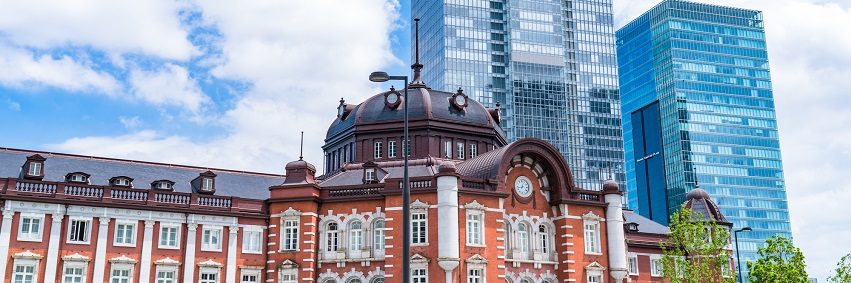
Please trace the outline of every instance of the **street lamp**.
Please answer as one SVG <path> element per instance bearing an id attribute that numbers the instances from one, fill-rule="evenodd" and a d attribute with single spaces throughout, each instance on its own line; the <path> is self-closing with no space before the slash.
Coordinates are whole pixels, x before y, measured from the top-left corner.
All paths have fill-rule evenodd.
<path id="1" fill-rule="evenodd" d="M 734 232 L 734 239 L 736 243 L 736 254 L 737 264 L 738 278 L 738 282 L 741 283 L 742 281 L 742 274 L 741 270 L 742 268 L 740 260 L 739 251 L 739 246 L 737 234 L 740 232 L 748 232 L 752 231 L 752 227 L 743 227 L 742 229 L 736 230 Z"/>
<path id="2" fill-rule="evenodd" d="M 403 95 L 404 113 L 404 121 L 403 127 L 404 131 L 403 144 L 404 167 L 402 191 L 403 195 L 402 205 L 403 211 L 403 229 L 402 274 L 402 283 L 408 283 L 410 279 L 410 203 L 409 176 L 408 168 L 408 164 L 410 148 L 409 138 L 408 115 L 408 76 L 391 76 L 384 72 L 379 71 L 370 73 L 369 80 L 373 82 L 385 82 L 391 80 L 400 80 L 404 81 Z"/>

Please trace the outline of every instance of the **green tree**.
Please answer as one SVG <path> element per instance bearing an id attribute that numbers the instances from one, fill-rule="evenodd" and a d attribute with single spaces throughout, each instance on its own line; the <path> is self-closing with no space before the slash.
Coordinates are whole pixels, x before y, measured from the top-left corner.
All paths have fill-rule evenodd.
<path id="1" fill-rule="evenodd" d="M 758 248 L 758 259 L 755 261 L 748 261 L 747 264 L 749 272 L 748 277 L 751 282 L 776 282 L 805 283 L 809 282 L 805 267 L 806 267 L 803 254 L 799 248 L 795 247 L 790 239 L 778 235 L 774 235 L 766 240 L 766 245 Z"/>
<path id="2" fill-rule="evenodd" d="M 664 254 L 662 258 L 663 276 L 673 283 L 731 282 L 735 281 L 730 268 L 730 260 L 729 250 L 726 249 L 730 241 L 730 234 L 729 230 L 713 221 L 707 221 L 701 216 L 686 208 L 682 208 L 672 215 L 670 225 L 671 232 L 666 240 L 662 245 Z"/>
<path id="3" fill-rule="evenodd" d="M 840 283 L 844 283 L 851 282 L 851 254 L 848 254 L 842 257 L 838 263 L 834 274 L 828 278 L 828 282 Z"/>

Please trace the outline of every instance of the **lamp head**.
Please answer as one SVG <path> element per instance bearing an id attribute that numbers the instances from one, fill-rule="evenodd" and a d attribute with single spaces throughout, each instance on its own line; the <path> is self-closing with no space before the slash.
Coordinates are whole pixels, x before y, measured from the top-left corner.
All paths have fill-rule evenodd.
<path id="1" fill-rule="evenodd" d="M 390 79 L 389 75 L 385 72 L 379 71 L 378 72 L 374 72 L 370 74 L 369 79 L 370 81 L 375 82 L 385 82 L 390 80 Z"/>
<path id="2" fill-rule="evenodd" d="M 745 227 L 740 230 L 747 232 L 753 231 L 752 230 L 752 228 L 750 227 Z"/>

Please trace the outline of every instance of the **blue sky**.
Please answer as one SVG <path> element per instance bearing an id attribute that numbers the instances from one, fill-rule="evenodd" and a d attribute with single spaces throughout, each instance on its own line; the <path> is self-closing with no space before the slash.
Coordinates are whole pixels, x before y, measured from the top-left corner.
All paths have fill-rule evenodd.
<path id="1" fill-rule="evenodd" d="M 32 0 L 15 2 L 0 0 L 0 101 L 0 125 L 4 130 L 0 146 L 279 173 L 285 163 L 298 157 L 299 131 L 305 131 L 305 159 L 318 165 L 323 163 L 320 146 L 341 97 L 355 104 L 389 86 L 367 82 L 370 71 L 409 72 L 409 2 L 395 0 L 225 1 L 162 0 L 119 2 L 103 0 L 67 1 Z M 847 223 L 851 212 L 851 185 L 846 181 L 851 151 L 851 104 L 848 95 L 851 84 L 851 0 L 698 0 L 764 11 L 794 239 L 805 250 L 811 275 L 824 279 L 839 257 L 851 251 L 851 229 Z M 658 0 L 614 0 L 616 25 L 620 25 L 656 4 Z"/>

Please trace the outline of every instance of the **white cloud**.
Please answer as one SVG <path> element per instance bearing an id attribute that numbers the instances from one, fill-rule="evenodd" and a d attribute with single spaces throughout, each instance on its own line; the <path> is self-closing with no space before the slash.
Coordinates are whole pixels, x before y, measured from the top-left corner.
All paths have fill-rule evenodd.
<path id="1" fill-rule="evenodd" d="M 42 0 L 26 1 L 0 0 L 0 29 L 7 38 L 16 45 L 45 49 L 60 46 L 90 46 L 111 53 L 141 53 L 167 59 L 186 60 L 199 51 L 187 40 L 187 32 L 181 25 L 178 13 L 185 5 L 183 1 L 156 0 L 136 1 L 84 0 L 82 1 L 66 0 L 54 1 Z"/>
<path id="2" fill-rule="evenodd" d="M 21 104 L 10 99 L 7 99 L 7 107 L 9 110 L 16 111 L 16 112 L 21 110 Z"/>
<path id="3" fill-rule="evenodd" d="M 321 167 L 323 160 L 321 149 L 326 131 L 335 116 L 338 99 L 345 96 L 348 101 L 358 102 L 377 92 L 374 85 L 366 79 L 369 73 L 396 61 L 390 49 L 390 32 L 397 27 L 398 2 L 391 0 L 347 1 L 324 0 L 299 2 L 202 2 L 193 7 L 203 13 L 205 23 L 218 29 L 222 38 L 214 42 L 222 52 L 217 57 L 206 59 L 204 64 L 213 67 L 212 74 L 219 78 L 246 82 L 251 85 L 216 122 L 224 127 L 224 132 L 196 140 L 149 131 L 142 131 L 122 136 L 105 136 L 76 138 L 51 146 L 57 150 L 88 154 L 183 163 L 279 173 L 285 162 L 297 159 L 299 151 L 299 131 L 305 131 L 305 159 Z M 199 99 L 182 100 L 162 94 L 152 87 L 149 95 L 139 96 L 149 102 L 194 105 Z M 184 73 L 178 71 L 169 76 L 154 76 L 162 79 L 152 85 L 177 89 L 186 89 L 178 86 L 191 81 L 175 82 L 175 77 L 184 78 Z"/>
<path id="4" fill-rule="evenodd" d="M 0 84 L 17 88 L 26 88 L 36 86 L 45 86 L 56 87 L 79 92 L 97 92 L 110 95 L 121 86 L 111 75 L 92 70 L 90 66 L 77 62 L 67 56 L 62 56 L 55 58 L 49 55 L 36 55 L 27 50 L 6 45 L 0 42 Z"/>
<path id="5" fill-rule="evenodd" d="M 809 275 L 824 280 L 841 256 L 851 252 L 851 229 L 847 224 L 851 210 L 851 185 L 844 181 L 847 177 L 847 160 L 851 160 L 851 116 L 851 103 L 847 94 L 851 84 L 851 37 L 846 27 L 851 27 L 851 1 L 761 0 L 703 0 L 702 2 L 761 10 L 764 14 L 772 76 L 779 126 L 791 222 L 796 244 L 806 253 Z M 637 0 L 615 0 L 616 19 L 619 27 L 655 5 L 659 1 Z"/>
<path id="6" fill-rule="evenodd" d="M 119 116 L 119 122 L 127 128 L 130 129 L 137 128 L 142 125 L 142 121 L 141 120 L 138 116 L 128 117 L 121 116 L 120 118 Z"/>
<path id="7" fill-rule="evenodd" d="M 210 103 L 209 97 L 202 93 L 196 81 L 190 77 L 186 68 L 172 64 L 167 64 L 160 69 L 151 72 L 133 68 L 130 73 L 129 82 L 133 96 L 138 99 L 156 105 L 179 106 L 190 111 L 195 115 L 201 108 L 201 107 Z"/>

